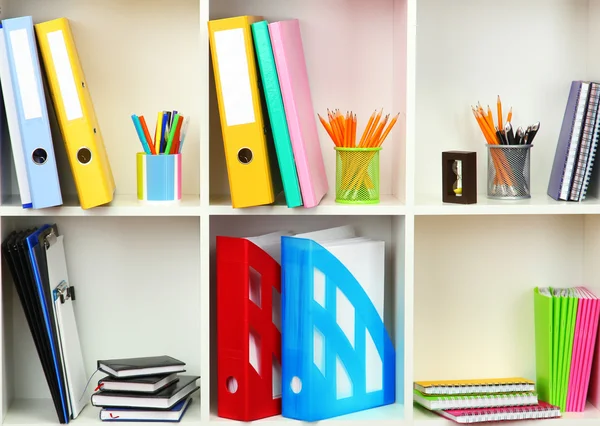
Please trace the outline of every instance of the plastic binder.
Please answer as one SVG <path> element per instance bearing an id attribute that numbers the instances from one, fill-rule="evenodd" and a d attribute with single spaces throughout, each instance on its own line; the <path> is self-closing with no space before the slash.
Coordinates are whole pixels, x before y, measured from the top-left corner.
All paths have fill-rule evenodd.
<path id="1" fill-rule="evenodd" d="M 279 295 L 281 291 L 281 268 L 278 260 L 281 234 L 276 233 L 261 237 L 248 239 L 220 236 L 216 238 L 217 268 L 217 323 L 218 383 L 218 416 L 243 421 L 249 421 L 281 414 L 281 336 L 277 316 L 280 304 Z"/>
<path id="2" fill-rule="evenodd" d="M 282 378 L 282 416 L 307 421 L 315 421 L 392 403 L 395 399 L 395 351 L 383 321 L 383 302 L 384 246 L 382 242 L 359 238 L 320 237 L 319 242 L 315 241 L 310 233 L 293 237 L 282 236 L 282 355 L 283 361 Z"/>

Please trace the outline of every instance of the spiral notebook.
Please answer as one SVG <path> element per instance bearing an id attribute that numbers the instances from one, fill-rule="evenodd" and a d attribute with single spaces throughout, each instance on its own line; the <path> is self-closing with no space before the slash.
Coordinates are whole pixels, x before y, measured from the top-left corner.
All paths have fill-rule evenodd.
<path id="1" fill-rule="evenodd" d="M 467 395 L 435 396 L 425 395 L 414 389 L 413 394 L 415 402 L 430 410 L 483 408 L 500 407 L 523 406 L 539 404 L 536 392 L 523 392 L 499 394 Z"/>
<path id="2" fill-rule="evenodd" d="M 514 378 L 502 378 L 463 380 L 422 381 L 416 381 L 413 388 L 426 395 L 458 395 L 481 394 L 487 394 L 513 392 L 533 392 L 535 389 L 535 383 L 531 380 L 520 377 Z"/>
<path id="3" fill-rule="evenodd" d="M 532 406 L 487 408 L 483 409 L 477 408 L 473 409 L 453 410 L 442 410 L 434 412 L 458 423 L 471 423 L 501 421 L 541 419 L 557 418 L 561 416 L 559 407 L 554 406 L 544 402 L 539 402 L 539 404 Z"/>

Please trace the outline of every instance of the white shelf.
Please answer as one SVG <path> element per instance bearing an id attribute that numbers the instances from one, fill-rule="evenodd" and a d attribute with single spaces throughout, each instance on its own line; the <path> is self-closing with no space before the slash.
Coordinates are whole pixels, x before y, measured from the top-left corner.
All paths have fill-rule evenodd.
<path id="1" fill-rule="evenodd" d="M 336 426 L 352 426 L 366 422 L 376 421 L 378 425 L 385 426 L 401 426 L 408 423 L 404 418 L 405 411 L 403 406 L 399 404 L 393 404 L 385 406 L 379 407 L 329 419 L 318 422 Z M 307 426 L 315 423 L 299 421 L 279 416 L 274 416 L 259 421 L 269 426 L 280 426 L 303 425 Z M 210 423 L 220 426 L 238 426 L 247 424 L 248 423 L 231 420 L 221 418 L 215 415 L 211 415 L 210 419 Z"/>
<path id="2" fill-rule="evenodd" d="M 579 215 L 600 214 L 600 200 L 593 198 L 580 202 L 557 201 L 545 194 L 533 194 L 530 199 L 520 200 L 500 200 L 487 198 L 486 194 L 478 194 L 477 203 L 465 205 L 441 202 L 441 193 L 437 195 L 417 195 L 414 215 L 559 215 L 570 214 Z"/>
<path id="3" fill-rule="evenodd" d="M 197 195 L 182 195 L 182 199 L 179 203 L 145 204 L 138 201 L 135 194 L 127 195 L 117 194 L 112 203 L 85 210 L 81 208 L 76 196 L 67 197 L 63 198 L 63 205 L 44 209 L 23 209 L 18 196 L 12 196 L 6 199 L 0 207 L 0 216 L 4 217 L 57 216 L 134 216 L 138 217 L 153 216 L 201 216 L 200 200 Z"/>
<path id="4" fill-rule="evenodd" d="M 7 414 L 4 420 L 3 424 L 8 425 L 44 425 L 57 424 L 55 409 L 51 399 L 16 399 L 10 406 Z M 78 426 L 83 425 L 96 425 L 101 424 L 99 417 L 100 407 L 94 407 L 89 402 L 78 418 L 69 422 Z M 197 425 L 201 424 L 200 419 L 200 394 L 197 392 L 192 395 L 193 401 L 189 406 L 181 421 L 182 424 Z M 136 422 L 135 425 L 156 425 L 156 422 Z"/>
<path id="5" fill-rule="evenodd" d="M 211 197 L 209 210 L 211 215 L 336 215 L 340 216 L 353 215 L 404 215 L 406 211 L 405 207 L 394 195 L 381 195 L 379 204 L 351 205 L 336 202 L 334 193 L 328 193 L 317 207 L 308 209 L 303 207 L 293 208 L 288 208 L 285 204 L 285 200 L 280 199 L 273 205 L 252 207 L 241 209 L 235 209 L 231 207 L 231 200 L 229 195 L 217 196 Z"/>
<path id="6" fill-rule="evenodd" d="M 506 422 L 506 421 L 501 422 L 502 425 L 529 426 L 539 426 L 545 424 L 572 426 L 595 426 L 600 424 L 600 411 L 588 403 L 584 412 L 580 413 L 563 413 L 561 418 L 553 419 L 549 419 L 544 421 L 534 420 Z M 415 404 L 414 409 L 414 426 L 447 426 L 456 425 L 456 423 Z"/>

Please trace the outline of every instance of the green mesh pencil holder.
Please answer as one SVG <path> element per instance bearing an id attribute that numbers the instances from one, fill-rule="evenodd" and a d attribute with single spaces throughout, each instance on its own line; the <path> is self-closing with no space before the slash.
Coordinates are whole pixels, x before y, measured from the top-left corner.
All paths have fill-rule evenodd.
<path id="1" fill-rule="evenodd" d="M 336 202 L 348 204 L 375 204 L 380 202 L 380 177 L 379 154 L 381 147 L 369 148 L 351 148 L 335 147 L 336 153 Z"/>

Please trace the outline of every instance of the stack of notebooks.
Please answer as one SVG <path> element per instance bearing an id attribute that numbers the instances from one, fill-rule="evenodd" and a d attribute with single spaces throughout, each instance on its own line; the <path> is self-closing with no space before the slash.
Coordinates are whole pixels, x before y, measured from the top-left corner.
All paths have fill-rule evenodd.
<path id="1" fill-rule="evenodd" d="M 414 401 L 439 415 L 460 423 L 473 423 L 494 421 L 543 419 L 561 417 L 560 409 L 546 402 L 538 400 L 534 382 L 523 378 L 512 378 L 472 380 L 420 381 L 414 383 Z"/>
<path id="2" fill-rule="evenodd" d="M 592 386 L 592 393 L 596 394 L 599 386 L 597 377 L 591 382 L 593 358 L 598 362 L 597 332 L 600 315 L 600 299 L 583 286 L 574 288 L 535 288 L 534 294 L 535 333 L 537 386 L 540 397 L 568 412 L 579 412 L 584 411 L 590 385 Z"/>
<path id="3" fill-rule="evenodd" d="M 97 392 L 91 396 L 92 405 L 102 407 L 99 418 L 103 421 L 154 421 L 179 422 L 192 401 L 191 395 L 200 388 L 196 383 L 200 376 L 184 375 L 178 374 L 185 371 L 185 363 L 169 356 L 151 357 L 104 360 L 98 360 L 98 370 L 108 374 L 98 382 Z"/>
<path id="4" fill-rule="evenodd" d="M 115 191 L 115 183 L 102 135 L 69 22 L 65 17 L 35 24 L 31 16 L 2 19 L 0 27 L 0 80 L 17 181 L 22 207 L 35 209 L 57 206 L 63 203 L 55 151 L 63 142 L 76 186 L 81 208 L 87 209 L 111 202 Z M 51 130 L 56 127 L 60 128 L 60 134 Z"/>
<path id="5" fill-rule="evenodd" d="M 600 134 L 600 116 L 599 112 L 600 90 L 600 83 L 585 81 L 572 81 L 571 87 L 557 144 L 547 192 L 554 200 L 575 201 L 583 201 L 586 197 L 588 190 L 596 195 L 598 184 L 592 176 L 592 172 Z"/>
<path id="6" fill-rule="evenodd" d="M 232 205 L 235 208 L 272 204 L 283 190 L 288 208 L 302 206 L 309 208 L 316 206 L 328 191 L 328 185 L 312 100 L 299 21 L 295 19 L 269 23 L 260 16 L 241 16 L 208 21 L 212 60 Z"/>

